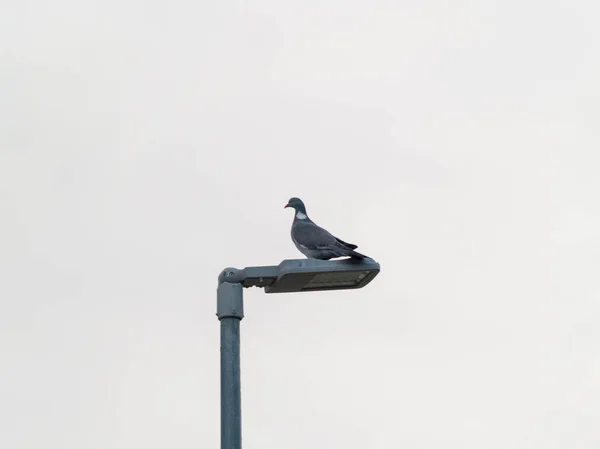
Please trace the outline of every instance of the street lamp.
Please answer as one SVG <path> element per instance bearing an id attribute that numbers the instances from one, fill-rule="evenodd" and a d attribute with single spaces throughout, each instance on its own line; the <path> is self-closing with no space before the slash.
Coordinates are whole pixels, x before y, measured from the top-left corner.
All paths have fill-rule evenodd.
<path id="1" fill-rule="evenodd" d="M 243 318 L 243 288 L 254 287 L 264 288 L 266 293 L 283 293 L 351 289 L 362 288 L 374 279 L 380 271 L 380 265 L 371 259 L 358 260 L 350 259 L 331 261 L 312 259 L 283 260 L 278 266 L 269 266 L 247 267 L 243 269 L 227 268 L 221 272 L 218 279 L 217 300 L 217 316 L 220 321 L 221 359 L 221 449 L 241 449 L 241 396 L 240 373 L 240 322 Z"/>

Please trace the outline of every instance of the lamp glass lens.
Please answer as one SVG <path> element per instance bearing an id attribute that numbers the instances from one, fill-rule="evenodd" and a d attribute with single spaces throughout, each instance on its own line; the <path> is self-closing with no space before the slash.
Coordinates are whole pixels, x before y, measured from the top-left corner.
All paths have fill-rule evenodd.
<path id="1" fill-rule="evenodd" d="M 315 275 L 310 282 L 305 285 L 304 289 L 310 289 L 328 287 L 344 287 L 358 285 L 369 273 L 368 271 L 355 271 L 353 272 L 337 272 L 323 273 Z"/>

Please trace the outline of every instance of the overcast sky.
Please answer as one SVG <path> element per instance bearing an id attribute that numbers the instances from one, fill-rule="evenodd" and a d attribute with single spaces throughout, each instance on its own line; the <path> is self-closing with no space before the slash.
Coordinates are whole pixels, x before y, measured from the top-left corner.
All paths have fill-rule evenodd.
<path id="1" fill-rule="evenodd" d="M 590 449 L 600 447 L 600 55 L 599 5 L 595 0 L 333 1 L 234 0 L 230 1 L 3 0 L 0 11 L 0 447 L 8 449 L 207 449 L 219 446 L 219 331 L 215 300 L 217 276 L 223 267 L 278 264 L 282 259 L 303 257 L 289 239 L 292 211 L 282 209 L 291 195 L 304 198 L 311 218 L 382 264 L 382 273 L 364 290 L 268 296 L 258 289 L 246 290 L 242 338 L 243 449 Z"/>

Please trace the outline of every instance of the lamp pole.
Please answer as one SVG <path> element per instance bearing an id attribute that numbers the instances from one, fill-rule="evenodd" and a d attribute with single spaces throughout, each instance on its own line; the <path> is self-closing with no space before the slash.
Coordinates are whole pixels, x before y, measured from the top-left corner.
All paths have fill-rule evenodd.
<path id="1" fill-rule="evenodd" d="M 240 323 L 244 316 L 243 309 L 243 288 L 255 287 L 264 288 L 266 293 L 278 293 L 310 291 L 335 290 L 361 288 L 368 284 L 380 271 L 380 265 L 373 260 L 355 261 L 350 260 L 338 261 L 324 261 L 312 259 L 284 260 L 277 266 L 267 266 L 247 267 L 243 269 L 227 268 L 221 272 L 218 279 L 217 298 L 217 316 L 220 322 L 221 418 L 221 449 L 241 449 L 241 394 L 240 371 Z"/>
<path id="2" fill-rule="evenodd" d="M 217 288 L 217 315 L 220 322 L 220 339 L 221 345 L 220 349 L 221 395 L 221 449 L 241 449 L 241 394 L 240 371 L 240 324 L 243 317 L 243 288 L 241 283 L 222 282 Z"/>

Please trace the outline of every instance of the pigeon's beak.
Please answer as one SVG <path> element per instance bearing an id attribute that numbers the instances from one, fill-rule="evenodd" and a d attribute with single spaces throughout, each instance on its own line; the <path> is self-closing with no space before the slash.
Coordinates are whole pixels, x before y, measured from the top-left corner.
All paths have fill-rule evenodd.
<path id="1" fill-rule="evenodd" d="M 288 202 L 284 207 L 284 209 L 290 207 L 290 206 Z"/>

